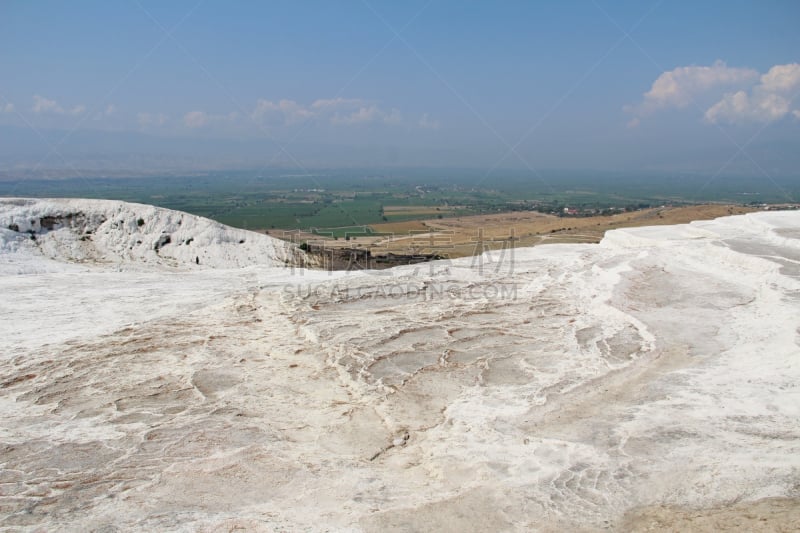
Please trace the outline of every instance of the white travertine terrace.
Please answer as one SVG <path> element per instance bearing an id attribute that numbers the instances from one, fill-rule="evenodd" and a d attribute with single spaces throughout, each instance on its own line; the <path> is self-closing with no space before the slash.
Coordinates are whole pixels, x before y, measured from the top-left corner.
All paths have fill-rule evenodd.
<path id="1" fill-rule="evenodd" d="M 135 204 L 81 200 L 0 200 L 0 529 L 252 531 L 528 531 L 630 529 L 632 518 L 653 509 L 672 512 L 780 502 L 783 520 L 797 520 L 800 476 L 800 212 L 764 212 L 684 225 L 614 230 L 598 245 L 551 245 L 375 272 L 326 272 L 291 268 L 301 253 L 285 243 L 185 214 Z"/>

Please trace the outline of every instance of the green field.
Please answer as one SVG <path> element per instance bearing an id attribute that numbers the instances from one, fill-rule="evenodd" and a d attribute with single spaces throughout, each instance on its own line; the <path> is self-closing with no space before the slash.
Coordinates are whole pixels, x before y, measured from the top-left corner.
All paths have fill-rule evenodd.
<path id="1" fill-rule="evenodd" d="M 417 169 L 402 171 L 332 171 L 306 175 L 287 175 L 280 171 L 222 172 L 189 176 L 119 178 L 82 178 L 39 180 L 0 181 L 0 196 L 73 197 L 104 198 L 151 204 L 208 217 L 232 226 L 250 229 L 301 229 L 340 237 L 369 232 L 369 226 L 377 223 L 522 210 L 534 210 L 559 214 L 567 206 L 585 214 L 611 208 L 632 209 L 667 204 L 676 205 L 713 202 L 747 204 L 800 202 L 800 177 L 765 180 L 761 178 L 686 176 L 599 173 L 551 173 L 540 176 L 517 171 L 489 177 L 475 171 Z"/>

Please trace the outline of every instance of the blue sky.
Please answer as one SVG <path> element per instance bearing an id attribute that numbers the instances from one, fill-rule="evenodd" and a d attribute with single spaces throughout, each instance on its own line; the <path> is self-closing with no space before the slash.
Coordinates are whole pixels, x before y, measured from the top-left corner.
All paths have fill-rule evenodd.
<path id="1" fill-rule="evenodd" d="M 761 146 L 774 146 L 750 165 L 780 169 L 800 141 L 800 3 L 789 1 L 639 1 L 582 0 L 555 2 L 387 2 L 371 1 L 325 2 L 153 2 L 143 0 L 111 2 L 2 2 L 0 14 L 0 125 L 69 132 L 136 132 L 168 138 L 264 140 L 265 153 L 280 147 L 304 159 L 308 145 L 341 146 L 346 154 L 338 163 L 359 165 L 360 151 L 347 152 L 346 147 L 375 147 L 391 164 L 557 168 L 668 168 L 672 159 L 693 158 L 713 167 L 732 157 L 745 160 Z"/>

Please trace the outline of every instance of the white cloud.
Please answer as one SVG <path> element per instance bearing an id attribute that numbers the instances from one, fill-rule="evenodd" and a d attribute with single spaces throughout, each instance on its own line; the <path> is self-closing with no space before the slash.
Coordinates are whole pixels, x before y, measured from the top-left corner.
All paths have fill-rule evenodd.
<path id="1" fill-rule="evenodd" d="M 38 95 L 34 95 L 33 100 L 34 100 L 34 104 L 32 108 L 32 111 L 37 114 L 50 112 L 60 114 L 64 112 L 63 108 L 60 107 L 56 101 L 42 97 Z"/>
<path id="2" fill-rule="evenodd" d="M 198 129 L 209 125 L 215 123 L 233 122 L 239 119 L 239 115 L 237 112 L 233 112 L 223 115 L 210 114 L 204 111 L 199 111 L 190 111 L 184 115 L 183 120 L 185 126 L 192 129 Z"/>
<path id="3" fill-rule="evenodd" d="M 797 92 L 800 88 L 800 64 L 793 63 L 784 65 L 775 65 L 765 74 L 761 78 L 761 85 L 763 89 L 770 92 L 787 93 Z"/>
<path id="4" fill-rule="evenodd" d="M 252 114 L 252 118 L 257 121 L 269 121 L 277 119 L 286 124 L 294 124 L 311 118 L 315 115 L 312 111 L 292 100 L 283 99 L 276 103 L 265 99 L 259 99 L 255 109 Z"/>
<path id="5" fill-rule="evenodd" d="M 635 115 L 628 123 L 628 127 L 636 128 L 643 117 L 664 109 L 686 107 L 700 96 L 715 97 L 719 99 L 705 111 L 704 118 L 708 123 L 771 122 L 789 115 L 799 116 L 793 104 L 800 89 L 800 64 L 773 65 L 763 76 L 753 69 L 728 67 L 724 62 L 718 61 L 711 66 L 696 66 L 680 67 L 661 74 L 652 85 L 639 104 L 626 106 L 624 110 Z"/>
<path id="6" fill-rule="evenodd" d="M 15 107 L 13 103 L 8 103 L 4 106 L 0 108 L 0 112 L 5 113 L 12 113 L 15 111 Z"/>
<path id="7" fill-rule="evenodd" d="M 141 112 L 137 114 L 137 121 L 141 127 L 160 126 L 164 125 L 166 123 L 167 119 L 166 115 L 158 113 Z"/>
<path id="8" fill-rule="evenodd" d="M 352 125 L 378 122 L 393 125 L 403 123 L 403 118 L 401 112 L 393 108 L 387 111 L 375 105 L 361 99 L 336 97 L 329 99 L 317 99 L 309 105 L 304 105 L 293 100 L 284 99 L 277 102 L 259 98 L 250 118 L 261 123 L 265 122 L 280 123 L 288 125 L 309 121 L 328 122 L 338 125 Z"/>
<path id="9" fill-rule="evenodd" d="M 351 113 L 344 115 L 336 114 L 331 119 L 332 122 L 338 124 L 359 124 L 372 122 L 378 119 L 380 115 L 380 110 L 374 105 L 367 107 L 362 107 Z"/>
<path id="10" fill-rule="evenodd" d="M 661 74 L 653 83 L 649 91 L 644 93 L 642 103 L 630 106 L 625 106 L 625 110 L 632 113 L 638 118 L 651 114 L 659 110 L 670 108 L 683 108 L 687 106 L 699 95 L 716 88 L 727 86 L 740 86 L 756 79 L 758 74 L 754 69 L 728 67 L 724 62 L 718 61 L 710 66 L 689 66 L 679 67 Z"/>
<path id="11" fill-rule="evenodd" d="M 330 117 L 330 123 L 344 125 L 354 125 L 372 123 L 382 123 L 394 125 L 402 123 L 402 116 L 399 110 L 393 109 L 388 112 L 383 111 L 377 105 L 370 105 L 368 106 L 362 106 L 352 112 L 346 113 L 337 113 Z"/>
<path id="12" fill-rule="evenodd" d="M 205 126 L 208 121 L 208 117 L 206 113 L 202 111 L 190 111 L 184 115 L 184 122 L 186 126 L 193 129 L 198 128 Z"/>
<path id="13" fill-rule="evenodd" d="M 116 112 L 116 106 L 112 104 L 108 104 L 105 109 L 94 114 L 93 120 L 97 121 L 113 116 Z"/>
<path id="14" fill-rule="evenodd" d="M 39 114 L 49 113 L 62 115 L 64 114 L 76 116 L 82 114 L 86 111 L 86 106 L 82 105 L 75 105 L 72 109 L 66 110 L 54 100 L 43 97 L 39 95 L 33 95 L 34 104 L 32 110 L 34 113 Z"/>
<path id="15" fill-rule="evenodd" d="M 383 114 L 383 123 L 394 125 L 403 123 L 403 117 L 399 110 L 392 108 L 390 112 Z"/>
<path id="16" fill-rule="evenodd" d="M 765 74 L 760 77 L 759 83 L 748 92 L 743 90 L 725 94 L 722 99 L 708 109 L 705 113 L 705 119 L 712 123 L 725 122 L 729 123 L 750 122 L 759 122 L 766 123 L 781 119 L 790 113 L 797 117 L 799 110 L 792 110 L 793 102 L 800 90 L 800 64 L 775 65 Z"/>
<path id="17" fill-rule="evenodd" d="M 790 112 L 790 103 L 788 99 L 780 95 L 760 92 L 751 95 L 744 91 L 726 94 L 721 100 L 708 109 L 705 113 L 705 119 L 711 123 L 724 122 L 733 123 L 743 121 L 770 122 L 781 118 Z"/>
<path id="18" fill-rule="evenodd" d="M 338 97 L 333 99 L 318 99 L 312 103 L 311 107 L 315 109 L 329 109 L 347 107 L 357 107 L 366 103 L 360 99 L 351 99 Z"/>
<path id="19" fill-rule="evenodd" d="M 424 113 L 419 121 L 419 126 L 426 129 L 438 129 L 440 126 L 440 122 L 437 120 L 430 119 L 428 114 Z"/>

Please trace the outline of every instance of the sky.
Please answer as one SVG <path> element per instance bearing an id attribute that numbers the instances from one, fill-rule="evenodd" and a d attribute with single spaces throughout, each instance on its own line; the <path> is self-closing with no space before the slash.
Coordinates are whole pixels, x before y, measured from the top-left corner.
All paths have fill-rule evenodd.
<path id="1" fill-rule="evenodd" d="M 800 5 L 794 1 L 641 1 L 579 0 L 522 2 L 384 1 L 312 1 L 224 2 L 215 0 L 160 2 L 141 0 L 60 2 L 0 1 L 0 156 L 7 161 L 46 157 L 53 164 L 77 151 L 186 154 L 185 146 L 197 146 L 203 157 L 221 159 L 234 166 L 254 163 L 297 166 L 381 164 L 495 168 L 661 169 L 704 172 L 740 168 L 767 173 L 796 172 L 800 142 Z"/>

